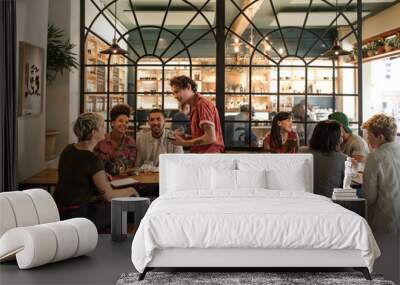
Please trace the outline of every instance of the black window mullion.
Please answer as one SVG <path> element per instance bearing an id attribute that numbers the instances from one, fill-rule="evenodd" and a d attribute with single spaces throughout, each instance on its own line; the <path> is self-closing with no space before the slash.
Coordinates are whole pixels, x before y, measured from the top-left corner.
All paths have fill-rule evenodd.
<path id="1" fill-rule="evenodd" d="M 252 97 L 251 93 L 252 87 L 251 81 L 252 83 L 252 63 L 250 60 L 249 70 L 248 85 L 249 91 L 248 89 L 249 103 L 249 111 L 248 128 L 248 132 L 249 130 L 248 137 L 249 135 L 248 140 L 249 140 L 248 144 L 249 150 L 251 147 L 251 135 L 252 129 L 251 131 L 252 121 L 252 111 L 251 113 L 252 107 Z M 246 132 L 246 127 L 245 130 Z M 246 136 L 246 133 L 245 134 Z"/>
<path id="2" fill-rule="evenodd" d="M 336 109 L 336 93 L 337 95 L 336 88 L 336 78 L 337 76 L 336 71 L 336 67 L 335 60 L 333 60 L 332 78 L 333 101 L 333 107 L 332 109 L 334 113 Z"/>
<path id="3" fill-rule="evenodd" d="M 280 65 L 278 65 L 277 68 L 277 111 L 279 114 L 280 110 Z"/>
<path id="4" fill-rule="evenodd" d="M 307 132 L 308 134 L 308 120 L 307 122 L 308 116 L 308 87 L 307 89 L 308 83 L 308 70 L 307 65 L 304 66 L 305 76 L 305 110 L 304 125 L 304 129 L 305 145 L 308 145 Z"/>
<path id="5" fill-rule="evenodd" d="M 138 71 L 137 65 L 134 69 L 134 91 L 135 93 L 133 97 L 134 98 L 133 102 L 134 112 L 134 131 L 135 141 L 137 138 L 137 134 L 139 126 L 137 122 L 137 103 L 138 99 L 137 88 L 137 69 Z"/>
<path id="6" fill-rule="evenodd" d="M 164 106 L 165 102 L 165 65 L 163 64 L 162 63 L 161 80 L 161 88 L 162 94 L 161 92 L 162 99 L 162 103 L 161 108 L 163 111 L 165 115 L 165 104 Z"/>
<path id="7" fill-rule="evenodd" d="M 107 92 L 107 105 L 106 118 L 108 122 L 110 120 L 109 116 L 110 110 L 110 63 L 112 55 L 111 54 L 108 58 L 107 71 L 107 86 L 106 84 Z M 109 123 L 107 123 L 107 132 L 109 132 Z"/>
<path id="8" fill-rule="evenodd" d="M 225 96 L 224 92 L 225 90 L 225 39 L 226 41 L 225 32 L 225 1 L 216 1 L 216 64 L 216 106 L 218 110 L 220 118 L 222 133 L 225 139 L 225 110 L 224 106 Z"/>

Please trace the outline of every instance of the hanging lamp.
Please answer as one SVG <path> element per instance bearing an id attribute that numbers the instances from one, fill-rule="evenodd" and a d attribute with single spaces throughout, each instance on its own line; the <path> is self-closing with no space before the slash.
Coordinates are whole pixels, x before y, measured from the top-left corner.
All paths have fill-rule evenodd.
<path id="1" fill-rule="evenodd" d="M 117 12 L 117 2 L 116 0 L 114 7 L 115 8 L 114 15 L 115 22 L 114 23 L 114 36 L 112 42 L 112 44 L 106 49 L 99 52 L 102 54 L 111 54 L 120 55 L 127 54 L 128 52 L 120 47 L 117 42 L 116 34 L 116 30 Z"/>
<path id="2" fill-rule="evenodd" d="M 336 58 L 340 56 L 344 56 L 351 55 L 352 53 L 346 50 L 345 50 L 339 45 L 338 40 L 338 32 L 337 34 L 338 26 L 337 22 L 338 14 L 338 4 L 337 0 L 336 1 L 336 35 L 333 46 L 327 51 L 321 55 L 324 57 Z"/>

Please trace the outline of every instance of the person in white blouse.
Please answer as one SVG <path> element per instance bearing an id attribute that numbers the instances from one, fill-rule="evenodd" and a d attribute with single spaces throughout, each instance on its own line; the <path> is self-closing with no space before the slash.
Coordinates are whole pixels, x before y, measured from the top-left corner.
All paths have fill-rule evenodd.
<path id="1" fill-rule="evenodd" d="M 174 137 L 174 132 L 170 130 L 165 128 L 165 120 L 164 113 L 159 109 L 154 109 L 149 112 L 148 118 L 148 123 L 150 127 L 150 131 L 142 133 L 138 136 L 136 144 L 137 150 L 137 156 L 135 166 L 140 167 L 146 163 L 152 163 L 153 166 L 158 167 L 159 161 L 159 155 L 162 153 L 183 153 L 183 149 L 182 146 L 177 146 L 172 144 L 170 139 Z"/>
<path id="2" fill-rule="evenodd" d="M 400 144 L 394 141 L 397 133 L 397 127 L 394 118 L 383 114 L 377 114 L 372 117 L 363 124 L 363 128 L 367 131 L 367 140 L 372 151 L 368 156 L 365 166 L 363 182 L 364 192 L 368 207 L 368 220 L 382 253 L 381 257 L 377 261 L 375 267 L 376 271 L 384 274 L 385 278 L 394 281 L 397 285 L 400 281 L 400 174 Z"/>

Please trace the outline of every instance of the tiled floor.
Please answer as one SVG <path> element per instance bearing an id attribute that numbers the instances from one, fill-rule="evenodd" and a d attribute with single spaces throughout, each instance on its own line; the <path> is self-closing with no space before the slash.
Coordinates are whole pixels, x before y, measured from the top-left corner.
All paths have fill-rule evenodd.
<path id="1" fill-rule="evenodd" d="M 0 264 L 0 285 L 19 284 L 115 284 L 121 274 L 125 272 L 130 272 L 135 271 L 130 258 L 131 250 L 132 236 L 123 242 L 117 243 L 111 241 L 110 235 L 100 234 L 97 249 L 88 255 L 51 264 L 28 270 L 19 270 L 16 262 L 11 262 Z"/>

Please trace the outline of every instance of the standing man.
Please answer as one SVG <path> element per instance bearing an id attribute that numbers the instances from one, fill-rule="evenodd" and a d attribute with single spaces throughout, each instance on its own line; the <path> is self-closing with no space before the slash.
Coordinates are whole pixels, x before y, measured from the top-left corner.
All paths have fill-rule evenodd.
<path id="1" fill-rule="evenodd" d="M 328 119 L 336 121 L 340 123 L 343 141 L 340 147 L 342 152 L 348 156 L 352 157 L 354 159 L 359 162 L 364 162 L 369 152 L 367 144 L 364 139 L 356 134 L 353 134 L 349 126 L 349 122 L 348 118 L 344 113 L 340 112 L 336 112 L 329 115 Z"/>
<path id="2" fill-rule="evenodd" d="M 174 132 L 165 128 L 165 118 L 162 110 L 158 109 L 154 109 L 149 112 L 148 118 L 148 123 L 150 126 L 150 132 L 146 132 L 138 136 L 137 141 L 137 148 L 138 152 L 136 160 L 136 166 L 138 167 L 142 166 L 145 161 L 151 161 L 154 166 L 158 166 L 159 162 L 159 157 L 160 153 L 183 153 L 183 149 L 182 146 L 178 146 L 171 143 L 171 140 L 168 140 L 168 137 L 174 136 Z"/>
<path id="3" fill-rule="evenodd" d="M 178 100 L 180 104 L 189 104 L 191 107 L 190 119 L 191 137 L 185 136 L 182 134 L 176 133 L 175 138 L 172 142 L 173 144 L 191 148 L 191 153 L 220 153 L 224 151 L 224 145 L 220 122 L 219 115 L 217 110 L 213 103 L 205 98 L 197 92 L 197 84 L 193 80 L 186 76 L 182 75 L 183 76 L 177 76 L 171 79 L 170 83 L 173 96 Z"/>

